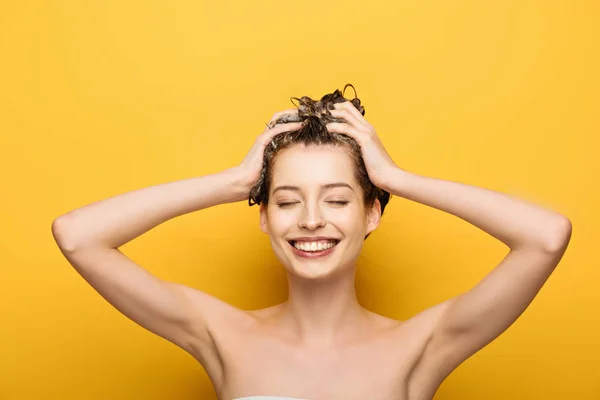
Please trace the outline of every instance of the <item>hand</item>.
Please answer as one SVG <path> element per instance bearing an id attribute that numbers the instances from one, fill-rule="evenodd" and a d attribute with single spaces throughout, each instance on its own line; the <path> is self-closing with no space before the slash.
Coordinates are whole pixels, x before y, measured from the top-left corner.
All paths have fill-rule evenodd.
<path id="1" fill-rule="evenodd" d="M 245 184 L 249 192 L 258 181 L 261 175 L 263 165 L 264 149 L 274 136 L 280 133 L 298 130 L 303 126 L 303 122 L 279 123 L 271 128 L 278 118 L 286 114 L 298 114 L 298 108 L 289 109 L 275 113 L 262 134 L 258 136 L 253 146 L 244 159 L 238 167 L 243 175 Z"/>
<path id="2" fill-rule="evenodd" d="M 330 111 L 334 117 L 343 119 L 349 123 L 327 123 L 327 129 L 331 132 L 345 134 L 351 137 L 357 142 L 361 149 L 362 156 L 370 179 L 373 184 L 378 187 L 389 192 L 390 185 L 394 178 L 394 173 L 400 169 L 393 161 L 384 148 L 382 143 L 376 133 L 375 128 L 366 121 L 361 113 L 353 106 L 351 102 L 347 101 L 342 103 L 337 103 L 334 105 L 335 109 Z"/>

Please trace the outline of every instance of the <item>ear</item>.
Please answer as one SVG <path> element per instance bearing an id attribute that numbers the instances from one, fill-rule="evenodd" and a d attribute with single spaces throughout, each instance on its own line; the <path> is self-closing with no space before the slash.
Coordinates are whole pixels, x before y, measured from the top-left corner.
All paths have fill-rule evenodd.
<path id="1" fill-rule="evenodd" d="M 381 205 L 379 199 L 375 199 L 373 206 L 368 210 L 367 217 L 367 228 L 366 235 L 367 235 L 374 231 L 378 226 L 380 222 L 381 214 Z"/>
<path id="2" fill-rule="evenodd" d="M 262 232 L 268 234 L 267 222 L 268 222 L 267 210 L 267 206 L 264 202 L 260 204 L 260 228 Z"/>

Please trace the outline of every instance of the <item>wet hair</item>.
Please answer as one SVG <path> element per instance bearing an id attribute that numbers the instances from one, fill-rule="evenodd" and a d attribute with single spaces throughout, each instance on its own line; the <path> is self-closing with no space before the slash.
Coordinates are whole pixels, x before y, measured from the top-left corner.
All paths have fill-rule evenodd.
<path id="1" fill-rule="evenodd" d="M 303 127 L 295 131 L 283 132 L 275 136 L 265 148 L 261 175 L 254 187 L 250 190 L 248 202 L 250 206 L 263 203 L 268 204 L 269 198 L 269 190 L 272 177 L 272 170 L 277 154 L 282 150 L 297 144 L 303 144 L 307 146 L 319 146 L 323 145 L 342 146 L 348 148 L 348 152 L 355 164 L 355 176 L 363 192 L 363 201 L 366 207 L 371 207 L 377 198 L 380 202 L 382 215 L 390 197 L 390 193 L 377 187 L 370 181 L 358 143 L 348 135 L 328 131 L 326 124 L 334 122 L 345 122 L 345 120 L 332 116 L 329 110 L 335 109 L 334 104 L 349 101 L 364 116 L 365 110 L 357 96 L 353 85 L 346 84 L 342 92 L 337 89 L 332 93 L 324 95 L 320 100 L 316 101 L 307 96 L 291 98 L 292 104 L 297 99 L 298 103 L 298 114 L 284 114 L 267 125 L 271 128 L 280 123 L 299 122 L 304 121 Z M 352 87 L 355 93 L 355 97 L 350 100 L 346 99 L 343 94 L 348 86 Z"/>

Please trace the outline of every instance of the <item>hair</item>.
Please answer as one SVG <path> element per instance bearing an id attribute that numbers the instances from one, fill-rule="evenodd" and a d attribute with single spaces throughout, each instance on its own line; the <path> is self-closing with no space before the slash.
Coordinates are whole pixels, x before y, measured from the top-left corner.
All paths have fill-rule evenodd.
<path id="1" fill-rule="evenodd" d="M 377 198 L 381 203 L 381 215 L 390 199 L 390 193 L 375 186 L 370 180 L 365 166 L 360 147 L 354 139 L 347 135 L 328 131 L 326 124 L 333 122 L 346 122 L 340 118 L 333 117 L 329 111 L 334 109 L 334 104 L 349 101 L 364 116 L 365 110 L 360 101 L 356 96 L 356 91 L 353 85 L 347 83 L 341 93 L 337 88 L 333 93 L 325 94 L 318 102 L 305 95 L 301 98 L 291 97 L 292 104 L 296 105 L 293 100 L 298 100 L 298 114 L 285 114 L 266 125 L 271 128 L 280 123 L 297 122 L 304 121 L 303 127 L 298 130 L 285 132 L 276 135 L 265 148 L 261 175 L 254 187 L 250 190 L 248 202 L 250 206 L 263 203 L 268 204 L 269 198 L 269 190 L 272 177 L 272 170 L 277 154 L 282 150 L 297 144 L 303 144 L 307 146 L 314 146 L 329 145 L 346 147 L 350 156 L 355 164 L 355 176 L 363 192 L 363 201 L 366 207 L 371 207 Z M 355 97 L 350 100 L 346 99 L 343 94 L 348 86 L 352 87 L 355 93 Z"/>

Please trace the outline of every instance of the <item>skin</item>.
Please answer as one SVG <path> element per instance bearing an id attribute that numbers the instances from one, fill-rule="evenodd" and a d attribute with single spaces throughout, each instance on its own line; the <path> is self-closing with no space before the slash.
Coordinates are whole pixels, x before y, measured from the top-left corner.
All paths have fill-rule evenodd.
<path id="1" fill-rule="evenodd" d="M 283 151 L 278 156 L 274 166 L 269 205 L 261 205 L 260 221 L 261 230 L 269 235 L 273 250 L 287 271 L 289 290 L 289 299 L 278 311 L 281 327 L 301 345 L 323 349 L 333 345 L 341 338 L 353 339 L 368 320 L 368 315 L 358 303 L 354 288 L 356 263 L 363 246 L 363 238 L 379 225 L 379 202 L 366 213 L 362 191 L 354 176 L 354 164 L 344 148 L 324 147 L 308 147 L 297 145 Z M 330 255 L 323 259 L 307 259 L 296 256 L 287 239 L 302 236 L 322 236 L 341 239 Z M 347 183 L 351 187 L 336 187 L 321 189 L 322 184 Z M 297 190 L 284 189 L 272 192 L 280 186 L 296 186 Z"/>
<path id="2" fill-rule="evenodd" d="M 433 309 L 410 321 L 397 321 L 366 310 L 358 302 L 354 286 L 357 260 L 363 248 L 365 236 L 378 228 L 381 214 L 379 200 L 367 208 L 363 201 L 363 193 L 355 177 L 354 164 L 344 147 L 322 146 L 305 146 L 300 144 L 279 152 L 273 167 L 269 203 L 260 205 L 260 229 L 269 236 L 273 250 L 287 271 L 289 294 L 287 302 L 265 309 L 250 311 L 240 316 L 239 323 L 244 329 L 231 329 L 227 335 L 221 335 L 220 348 L 229 348 L 232 358 L 225 361 L 230 377 L 221 397 L 227 399 L 250 394 L 275 395 L 294 394 L 312 399 L 363 399 L 368 398 L 393 399 L 407 398 L 410 389 L 412 398 L 428 398 L 436 388 L 436 383 L 409 388 L 409 380 L 427 372 L 416 371 L 434 320 L 440 312 Z M 295 255 L 287 239 L 301 236 L 323 236 L 342 239 L 332 253 L 324 259 L 305 259 Z M 347 183 L 350 187 L 322 188 L 328 183 Z M 292 186 L 298 189 L 275 189 Z M 404 342 L 411 346 L 397 346 Z"/>
<path id="3" fill-rule="evenodd" d="M 260 225 L 262 232 L 268 234 L 275 254 L 287 271 L 289 294 L 288 301 L 265 312 L 259 311 L 254 315 L 270 314 L 272 323 L 279 324 L 281 332 L 285 332 L 304 348 L 313 348 L 322 351 L 346 340 L 358 340 L 365 327 L 377 321 L 387 326 L 391 320 L 376 315 L 361 307 L 357 300 L 354 285 L 357 260 L 364 245 L 364 237 L 375 230 L 380 223 L 381 209 L 378 199 L 371 205 L 365 205 L 363 192 L 356 179 L 354 163 L 345 146 L 307 146 L 299 144 L 278 152 L 272 167 L 272 177 L 269 192 L 269 204 L 261 204 Z M 300 236 L 325 236 L 340 240 L 331 255 L 324 259 L 304 259 L 294 254 L 288 240 Z M 330 183 L 341 183 L 347 186 L 325 187 Z M 297 112 L 293 108 L 285 112 Z"/>
<path id="4" fill-rule="evenodd" d="M 347 134 L 358 142 L 371 182 L 395 196 L 402 197 L 457 216 L 505 243 L 510 252 L 474 288 L 423 311 L 405 321 L 396 321 L 365 310 L 357 302 L 354 287 L 356 261 L 364 244 L 363 237 L 378 227 L 380 203 L 365 208 L 349 156 L 341 148 L 296 146 L 282 151 L 275 161 L 270 204 L 260 206 L 260 229 L 269 235 L 275 253 L 288 273 L 289 299 L 284 303 L 261 310 L 243 311 L 200 290 L 157 278 L 124 255 L 118 248 L 170 218 L 224 203 L 248 200 L 249 191 L 260 177 L 264 148 L 275 134 L 301 127 L 297 122 L 268 128 L 260 135 L 240 165 L 220 173 L 136 190 L 83 206 L 55 219 L 51 230 L 62 253 L 79 274 L 115 308 L 141 326 L 175 344 L 197 358 L 208 374 L 220 400 L 262 395 L 283 396 L 315 400 L 430 400 L 445 378 L 463 362 L 507 330 L 528 307 L 561 260 L 572 235 L 568 218 L 554 211 L 493 190 L 412 174 L 398 167 L 388 155 L 374 129 L 349 102 L 338 104 L 331 112 L 347 122 L 328 124 L 329 131 Z M 286 241 L 292 236 L 331 236 L 342 240 L 328 258 L 308 260 L 295 257 Z M 345 182 L 352 188 L 321 189 L 322 184 Z M 298 189 L 275 191 L 281 185 L 293 185 Z M 349 201 L 341 206 L 331 201 Z"/>

